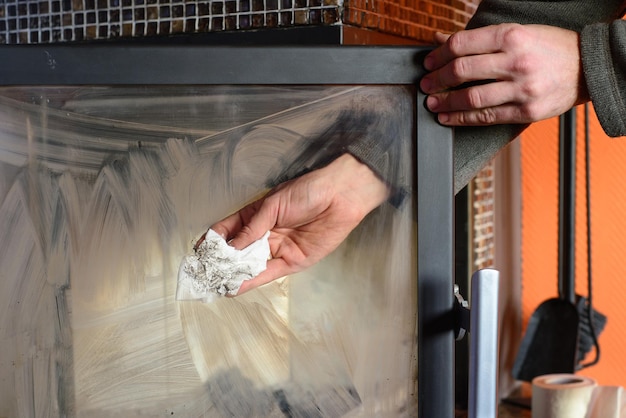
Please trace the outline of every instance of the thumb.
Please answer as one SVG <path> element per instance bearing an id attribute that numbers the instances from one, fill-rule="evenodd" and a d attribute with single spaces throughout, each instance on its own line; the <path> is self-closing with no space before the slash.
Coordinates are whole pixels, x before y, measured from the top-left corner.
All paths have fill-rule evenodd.
<path id="1" fill-rule="evenodd" d="M 265 233 L 273 228 L 276 224 L 276 214 L 278 212 L 271 207 L 271 200 L 265 199 L 259 202 L 258 210 L 252 214 L 247 224 L 243 224 L 241 228 L 229 242 L 229 244 L 236 249 L 240 250 L 246 247 L 262 237 Z"/>
<path id="2" fill-rule="evenodd" d="M 237 294 L 237 296 L 259 287 L 296 271 L 297 270 L 287 265 L 287 263 L 282 259 L 272 259 L 267 261 L 267 269 L 262 272 L 257 276 L 249 280 L 245 280 L 242 284 Z"/>

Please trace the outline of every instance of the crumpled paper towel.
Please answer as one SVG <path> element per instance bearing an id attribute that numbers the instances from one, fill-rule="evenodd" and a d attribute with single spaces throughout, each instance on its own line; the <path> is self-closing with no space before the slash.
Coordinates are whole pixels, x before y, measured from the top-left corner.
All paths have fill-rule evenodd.
<path id="1" fill-rule="evenodd" d="M 184 257 L 179 268 L 176 296 L 176 300 L 199 300 L 208 303 L 227 295 L 233 296 L 237 294 L 244 280 L 248 280 L 258 275 L 267 268 L 267 261 L 270 256 L 270 251 L 268 239 L 269 231 L 261 238 L 242 250 L 238 250 L 231 246 L 218 234 L 209 228 L 203 242 L 195 249 L 193 254 L 189 254 Z"/>

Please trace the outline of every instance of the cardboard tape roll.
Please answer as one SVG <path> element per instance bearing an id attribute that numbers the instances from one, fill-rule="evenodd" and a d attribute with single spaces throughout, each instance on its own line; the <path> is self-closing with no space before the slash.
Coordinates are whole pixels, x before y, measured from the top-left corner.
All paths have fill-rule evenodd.
<path id="1" fill-rule="evenodd" d="M 553 374 L 536 377 L 532 380 L 532 418 L 586 418 L 597 384 L 593 379 L 572 374 Z"/>

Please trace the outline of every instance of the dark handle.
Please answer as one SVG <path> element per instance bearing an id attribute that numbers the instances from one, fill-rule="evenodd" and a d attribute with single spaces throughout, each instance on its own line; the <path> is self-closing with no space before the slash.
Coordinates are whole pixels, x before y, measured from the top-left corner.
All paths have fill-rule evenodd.
<path id="1" fill-rule="evenodd" d="M 576 303 L 575 290 L 575 217 L 576 169 L 576 109 L 571 109 L 559 117 L 559 230 L 558 253 L 558 285 L 559 297 L 572 303 Z"/>

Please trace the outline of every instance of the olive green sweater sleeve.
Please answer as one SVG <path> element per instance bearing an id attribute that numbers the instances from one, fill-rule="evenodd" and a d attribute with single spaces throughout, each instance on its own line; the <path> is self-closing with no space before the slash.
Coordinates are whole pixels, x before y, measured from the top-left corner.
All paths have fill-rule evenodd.
<path id="1" fill-rule="evenodd" d="M 592 100 L 604 129 L 611 136 L 626 135 L 626 77 L 626 21 L 613 21 L 623 15 L 623 0 L 562 0 L 558 1 L 524 0 L 483 0 L 468 25 L 468 29 L 503 23 L 542 24 L 562 27 L 582 33 L 581 46 L 585 76 Z M 461 189 L 474 177 L 477 172 L 495 156 L 497 152 L 523 131 L 529 125 L 498 125 L 478 128 L 467 127 L 457 128 L 455 132 L 455 192 Z"/>
<path id="2" fill-rule="evenodd" d="M 295 147 L 292 155 L 286 158 L 292 161 L 267 185 L 272 188 L 278 184 L 324 166 L 342 154 L 348 153 L 367 166 L 383 181 L 388 185 L 391 191 L 390 203 L 398 206 L 411 191 L 413 175 L 411 169 L 411 146 L 413 138 L 413 127 L 410 121 L 414 112 L 414 92 L 399 86 L 362 86 L 342 95 L 335 105 L 318 118 L 313 132 L 309 132 L 301 147 Z"/>
<path id="3" fill-rule="evenodd" d="M 583 69 L 590 97 L 602 126 L 607 135 L 614 137 L 626 135 L 626 21 L 617 20 L 608 24 L 600 23 L 589 25 L 583 29 L 581 36 L 581 53 L 583 64 Z"/>

